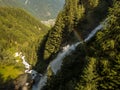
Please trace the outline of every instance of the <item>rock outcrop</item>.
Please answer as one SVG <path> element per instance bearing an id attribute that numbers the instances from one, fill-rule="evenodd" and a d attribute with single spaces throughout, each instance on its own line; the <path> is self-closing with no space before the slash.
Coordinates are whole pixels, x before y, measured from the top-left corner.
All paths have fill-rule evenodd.
<path id="1" fill-rule="evenodd" d="M 26 73 L 24 74 L 23 74 L 19 76 L 14 80 L 14 84 L 15 86 L 14 90 L 30 90 L 31 87 L 33 83 L 33 80 L 31 74 Z"/>

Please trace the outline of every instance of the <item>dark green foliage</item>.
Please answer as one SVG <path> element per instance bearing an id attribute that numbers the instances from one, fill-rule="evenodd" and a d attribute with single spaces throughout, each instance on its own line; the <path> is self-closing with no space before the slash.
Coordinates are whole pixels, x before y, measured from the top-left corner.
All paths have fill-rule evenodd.
<path id="1" fill-rule="evenodd" d="M 81 78 L 77 88 L 77 90 L 83 90 L 81 87 L 85 88 L 84 89 L 84 90 L 96 90 L 94 89 L 88 88 L 90 89 L 85 89 L 86 87 L 85 84 L 86 84 L 91 85 L 91 83 L 93 88 L 95 84 L 96 85 L 96 89 L 99 90 L 119 90 L 120 82 L 119 80 L 120 76 L 119 69 L 120 71 L 120 59 L 119 55 L 120 55 L 119 51 L 120 47 L 119 46 L 120 40 L 118 38 L 120 35 L 120 31 L 119 33 L 120 27 L 120 9 L 119 11 L 120 6 L 120 2 L 119 1 L 115 1 L 117 2 L 114 2 L 113 8 L 110 8 L 108 18 L 107 20 L 104 28 L 103 31 L 98 32 L 96 37 L 93 39 L 87 44 L 89 49 L 89 55 L 90 57 L 94 57 L 98 63 L 94 65 L 96 65 L 95 71 L 91 73 L 97 73 L 97 75 L 95 75 L 96 78 L 94 78 L 94 74 L 93 75 L 90 79 L 93 81 L 89 84 L 90 81 L 89 79 L 90 73 L 85 79 L 88 79 L 89 81 L 86 82 L 86 83 L 82 81 L 87 81 L 83 78 L 87 75 L 86 74 Z M 88 68 L 87 70 L 91 69 L 89 67 L 89 65 L 95 66 L 91 64 L 89 64 L 87 68 Z M 86 71 L 85 69 L 85 73 L 87 73 Z M 95 83 L 92 83 L 93 82 Z"/>
<path id="2" fill-rule="evenodd" d="M 44 57 L 45 60 L 48 59 L 52 60 L 50 59 L 55 56 L 53 55 L 55 54 L 59 51 L 61 47 L 72 42 L 76 42 L 77 41 L 75 36 L 73 32 L 74 31 L 76 31 L 81 34 L 78 35 L 83 38 L 86 37 L 91 30 L 96 26 L 97 26 L 100 21 L 101 20 L 106 16 L 108 8 L 111 5 L 105 1 L 96 1 L 97 4 L 93 7 L 88 6 L 87 4 L 90 4 L 90 2 L 85 3 L 87 2 L 76 0 L 66 0 L 66 2 L 64 8 L 59 14 L 57 18 L 55 26 L 52 28 L 48 35 L 48 38 L 45 44 Z M 102 14 L 101 16 L 99 15 Z M 80 3 L 81 2 L 83 3 Z"/>
<path id="3" fill-rule="evenodd" d="M 102 78 L 99 82 L 100 86 L 99 89 L 109 90 L 107 89 L 113 90 L 117 90 L 119 88 L 120 84 L 120 72 L 119 74 L 120 66 L 119 68 L 120 64 L 120 51 L 119 53 L 120 47 L 119 48 L 120 42 L 120 38 L 119 40 L 120 34 L 120 8 L 119 10 L 120 6 L 120 2 L 119 1 L 115 1 L 117 2 L 114 2 L 114 4 L 113 8 L 110 8 L 110 12 L 108 16 L 108 20 L 104 30 L 103 32 L 99 32 L 97 35 L 97 38 L 96 43 L 97 41 L 100 48 L 101 46 L 101 49 L 99 53 L 97 54 L 100 55 L 101 55 L 100 60 L 100 66 L 99 68 L 101 72 L 97 72 L 99 73 L 101 78 Z M 99 33 L 105 33 L 102 36 L 102 38 L 100 38 Z M 101 53 L 104 52 L 104 54 Z"/>
<path id="4" fill-rule="evenodd" d="M 108 8 L 113 4 L 110 3 L 106 1 L 108 0 L 83 0 L 79 1 L 81 2 L 83 6 L 85 11 L 84 10 L 84 15 L 82 19 L 81 18 L 76 26 L 77 32 L 78 30 L 81 34 L 82 38 L 85 38 L 91 30 L 92 30 L 98 25 L 101 20 L 105 18 L 108 12 Z M 95 4 L 95 5 L 90 6 L 92 5 L 90 4 Z M 109 1 L 112 2 L 112 0 Z M 96 1 L 96 4 L 95 3 Z"/>
<path id="5" fill-rule="evenodd" d="M 64 26 L 63 19 L 59 14 L 58 18 L 59 17 L 57 20 L 55 26 L 51 29 L 53 30 L 50 30 L 49 34 L 48 32 L 48 36 L 45 46 L 44 55 L 44 59 L 47 59 L 51 57 L 51 55 L 57 53 L 60 48 L 61 43 L 62 43 L 63 30 Z"/>
<path id="6" fill-rule="evenodd" d="M 60 12 L 57 18 L 55 26 L 52 28 L 48 35 L 48 38 L 45 45 L 44 58 L 45 59 L 49 59 L 55 55 L 53 54 L 55 54 L 59 51 L 61 47 L 71 42 L 75 42 L 76 41 L 75 38 L 73 31 L 74 25 L 76 25 L 79 20 L 80 19 L 82 18 L 84 11 L 84 9 L 82 5 L 79 5 L 79 0 L 67 0 L 63 10 Z M 72 36 L 74 37 L 71 37 Z"/>
<path id="7" fill-rule="evenodd" d="M 83 18 L 85 11 L 85 6 L 84 8 L 83 4 L 79 4 L 79 0 L 73 0 L 75 1 L 71 0 L 66 0 L 66 3 L 64 8 L 65 18 L 66 23 L 65 23 L 68 30 L 71 31 L 73 30 L 73 26 L 74 28 L 75 26 L 81 18 Z"/>
<path id="8" fill-rule="evenodd" d="M 97 65 L 98 65 L 96 59 L 92 57 L 91 58 L 87 58 L 87 60 L 90 60 L 86 62 L 88 62 L 83 70 L 83 73 L 80 78 L 80 81 L 77 85 L 77 87 L 75 87 L 75 90 L 97 90 L 97 81 L 98 77 L 96 69 Z"/>
<path id="9" fill-rule="evenodd" d="M 60 71 L 58 71 L 57 75 L 54 75 L 50 77 L 46 86 L 43 90 L 119 90 L 120 82 L 120 38 L 120 1 L 117 1 L 115 0 L 112 7 L 110 8 L 109 9 L 109 14 L 108 12 L 106 23 L 104 23 L 104 28 L 100 31 L 88 42 L 83 45 L 79 45 L 75 51 L 70 55 L 66 57 L 65 58 L 62 67 Z M 108 4 L 108 1 L 107 0 L 105 1 L 101 0 L 101 1 L 104 5 L 107 1 Z M 90 9 L 98 6 L 93 6 L 95 7 L 86 7 Z M 104 11 L 99 13 L 103 13 L 104 15 Z M 101 17 L 103 18 L 104 17 L 105 19 L 105 16 Z M 100 9 L 95 9 L 98 10 Z M 107 10 L 106 8 L 105 11 Z"/>

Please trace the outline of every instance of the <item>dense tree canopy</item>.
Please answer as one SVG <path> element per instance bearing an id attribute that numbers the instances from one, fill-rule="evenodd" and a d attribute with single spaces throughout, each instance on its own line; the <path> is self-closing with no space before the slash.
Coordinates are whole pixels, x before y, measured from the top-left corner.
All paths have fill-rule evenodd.
<path id="1" fill-rule="evenodd" d="M 75 51 L 74 51 L 63 59 L 63 64 L 61 68 L 56 75 L 53 74 L 51 68 L 48 72 L 49 74 L 48 81 L 43 89 L 44 90 L 119 90 L 120 82 L 120 45 L 120 5 L 120 0 L 66 0 L 63 10 L 59 14 L 56 20 L 54 27 L 47 33 L 42 41 L 39 46 L 39 43 L 41 39 L 47 31 L 47 28 L 28 14 L 23 11 L 24 10 L 12 8 L 0 7 L 0 44 L 1 42 L 0 49 L 0 71 L 1 81 L 9 80 L 7 77 L 14 78 L 23 71 L 22 65 L 15 62 L 16 59 L 20 60 L 20 58 L 13 57 L 15 52 L 21 52 L 21 51 L 25 54 L 27 59 L 30 63 L 34 65 L 36 63 L 35 69 L 40 72 L 45 72 L 46 67 L 52 59 L 55 58 L 58 52 L 61 51 L 62 47 L 68 44 L 74 43 L 78 41 L 78 40 L 74 34 L 75 31 L 82 41 L 98 24 L 105 20 L 103 24 L 103 28 L 91 39 L 87 42 L 85 42 L 79 45 L 78 46 Z M 14 74 L 10 75 L 3 70 L 14 72 Z M 37 56 L 38 55 L 38 61 L 36 64 Z M 37 49 L 39 54 L 36 54 Z M 13 69 L 14 67 L 14 71 L 12 71 Z M 39 47 L 39 51 L 38 48 Z"/>
<path id="2" fill-rule="evenodd" d="M 79 45 L 76 49 L 72 54 L 64 58 L 63 66 L 62 67 L 60 71 L 58 71 L 57 75 L 53 75 L 48 81 L 47 85 L 42 89 L 45 90 L 88 90 L 119 90 L 120 82 L 120 71 L 119 73 L 120 67 L 120 51 L 119 53 L 120 47 L 119 45 L 120 43 L 120 1 L 115 0 L 113 3 L 112 7 L 110 8 L 104 24 L 104 28 L 100 31 L 89 41 L 83 45 Z"/>
<path id="3" fill-rule="evenodd" d="M 93 0 L 86 0 L 86 2 L 83 0 L 66 0 L 66 2 L 63 9 L 59 14 L 57 18 L 56 22 L 54 26 L 48 34 L 47 40 L 45 42 L 44 49 L 45 47 L 43 58 L 43 59 L 47 60 L 48 59 L 52 60 L 50 59 L 55 56 L 53 55 L 55 54 L 59 51 L 61 47 L 67 45 L 65 44 L 70 44 L 72 42 L 76 42 L 76 37 L 74 35 L 73 31 L 75 30 L 80 33 L 81 37 L 85 38 L 88 33 L 96 26 L 97 26 L 101 19 L 102 20 L 107 14 L 108 7 L 112 4 L 110 4 L 106 1 L 100 0 L 95 0 L 95 4 L 92 8 L 91 5 L 93 4 Z M 101 13 L 101 17 L 100 15 Z"/>

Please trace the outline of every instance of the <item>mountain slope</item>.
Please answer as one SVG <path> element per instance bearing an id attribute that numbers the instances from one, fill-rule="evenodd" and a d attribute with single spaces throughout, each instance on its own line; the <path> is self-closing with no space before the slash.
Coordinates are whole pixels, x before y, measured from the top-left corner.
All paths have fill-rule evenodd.
<path id="1" fill-rule="evenodd" d="M 41 40 L 45 34 L 48 30 L 48 28 L 38 21 L 31 16 L 23 10 L 22 9 L 6 7 L 0 7 L 0 80 L 1 80 L 0 84 L 6 83 L 8 81 L 15 78 L 20 74 L 24 72 L 24 67 L 20 58 L 16 58 L 15 55 L 16 52 L 22 52 L 22 54 L 26 56 L 27 61 L 32 65 L 33 65 L 36 63 L 37 59 L 37 53 L 36 51 L 38 47 Z M 2 88 L 2 85 L 0 85 L 0 88 Z"/>
<path id="2" fill-rule="evenodd" d="M 52 29 L 48 34 L 48 36 L 45 45 L 43 46 L 45 49 L 43 53 L 45 54 L 42 56 L 44 60 L 50 59 L 54 57 L 54 53 L 55 55 L 60 49 L 61 48 L 67 44 L 70 44 L 72 42 L 76 42 L 77 40 L 75 35 L 73 34 L 77 32 L 78 35 L 77 35 L 80 40 L 83 40 L 88 34 L 88 33 L 98 25 L 102 19 L 104 19 L 107 14 L 108 10 L 108 7 L 111 5 L 106 1 L 99 1 L 99 2 L 96 7 L 91 7 L 90 2 L 86 1 L 88 2 L 79 3 L 81 2 L 78 0 L 66 0 L 66 2 L 64 8 L 59 14 L 56 20 L 56 24 L 55 25 Z M 101 11 L 101 9 L 103 6 L 104 8 Z M 98 15 L 101 14 L 101 16 Z"/>
<path id="3" fill-rule="evenodd" d="M 54 0 L 0 0 L 0 6 L 7 6 L 18 7 L 26 10 L 30 12 L 28 13 L 30 13 L 37 18 L 41 19 L 39 20 L 44 20 L 55 19 L 58 13 L 63 6 L 64 4 L 64 0 L 56 0 L 58 1 Z"/>
<path id="4" fill-rule="evenodd" d="M 4 5 L 8 6 L 13 5 L 14 6 L 15 5 L 19 5 L 16 3 L 19 3 L 15 0 L 10 0 L 12 1 L 6 0 L 0 0 L 0 6 L 6 6 Z"/>
<path id="5" fill-rule="evenodd" d="M 63 6 L 64 4 L 64 0 L 56 0 L 58 1 L 54 0 L 22 0 L 22 4 L 23 2 L 25 6 L 27 6 L 32 9 L 33 13 L 39 18 L 42 20 L 45 20 L 52 19 L 56 18 L 57 15 L 60 10 Z"/>
<path id="6" fill-rule="evenodd" d="M 63 65 L 61 69 L 57 74 L 50 77 L 49 78 L 47 85 L 42 89 L 45 90 L 88 90 L 119 90 L 120 82 L 120 72 L 119 74 L 120 66 L 120 51 L 119 53 L 120 47 L 119 48 L 120 40 L 120 1 L 116 1 L 116 0 L 115 1 L 112 8 L 109 9 L 109 14 L 107 15 L 107 19 L 105 24 L 104 22 L 104 28 L 95 35 L 91 40 L 86 43 L 79 45 L 74 52 L 67 56 L 64 60 Z"/>

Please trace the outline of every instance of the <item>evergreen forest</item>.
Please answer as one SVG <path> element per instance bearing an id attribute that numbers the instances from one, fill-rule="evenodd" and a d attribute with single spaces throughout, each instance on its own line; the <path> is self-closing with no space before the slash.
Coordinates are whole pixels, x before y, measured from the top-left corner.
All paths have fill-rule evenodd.
<path id="1" fill-rule="evenodd" d="M 29 14 L 29 12 L 17 7 L 18 8 L 13 7 L 3 6 L 0 7 L 0 90 L 2 85 L 7 87 L 11 87 L 11 81 L 13 82 L 16 77 L 23 73 L 25 69 L 22 63 L 20 58 L 14 56 L 16 52 L 22 52 L 26 57 L 27 62 L 32 66 L 31 68 L 44 76 L 47 74 L 47 80 L 41 90 L 120 90 L 120 1 L 118 0 L 65 0 L 65 4 L 63 5 L 63 9 L 59 12 L 56 18 L 56 21 L 54 26 L 50 28 L 47 27 L 43 24 L 35 18 Z M 54 70 L 50 66 L 52 61 L 56 60 L 57 56 L 61 53 L 65 53 L 64 48 L 67 46 L 74 46 L 78 41 L 80 44 L 76 46 L 75 50 L 71 51 L 71 53 L 65 55 L 62 59 L 62 65 L 55 75 Z M 93 30 L 97 27 L 99 27 L 99 25 L 103 25 L 102 26 L 99 31 L 94 34 L 93 37 L 87 40 L 86 39 Z M 36 85 L 36 81 L 40 82 L 41 80 L 44 81 L 42 77 L 38 80 L 34 80 L 33 85 Z M 29 90 L 34 90 L 36 89 L 30 88 Z M 9 89 L 12 90 L 14 89 Z M 22 90 L 24 89 L 19 89 Z"/>

